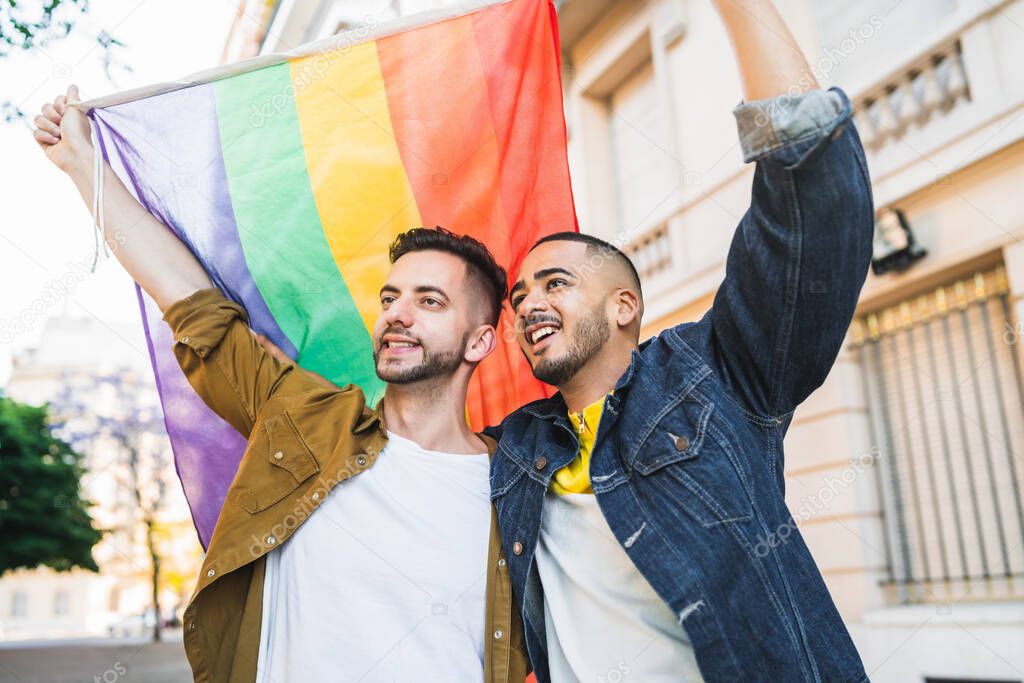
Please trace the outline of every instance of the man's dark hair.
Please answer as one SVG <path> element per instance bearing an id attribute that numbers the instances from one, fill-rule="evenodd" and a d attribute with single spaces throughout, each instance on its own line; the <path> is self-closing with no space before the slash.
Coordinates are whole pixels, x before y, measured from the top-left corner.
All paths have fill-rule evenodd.
<path id="1" fill-rule="evenodd" d="M 486 246 L 479 241 L 467 235 L 458 235 L 439 226 L 431 228 L 423 227 L 414 228 L 399 234 L 391 245 L 389 251 L 389 259 L 392 264 L 404 255 L 413 252 L 431 250 L 444 252 L 458 257 L 466 264 L 467 277 L 479 284 L 487 306 L 486 323 L 497 326 L 502 304 L 506 295 L 508 284 L 506 271 L 496 261 Z"/>
<path id="2" fill-rule="evenodd" d="M 636 289 L 637 295 L 642 299 L 641 283 L 639 274 L 630 258 L 618 248 L 609 242 L 588 234 L 571 231 L 566 231 L 550 234 L 541 238 L 534 243 L 530 250 L 531 252 L 543 243 L 555 241 L 567 241 L 583 243 L 587 245 L 586 256 L 597 254 L 617 262 L 626 269 L 631 276 L 633 285 Z"/>

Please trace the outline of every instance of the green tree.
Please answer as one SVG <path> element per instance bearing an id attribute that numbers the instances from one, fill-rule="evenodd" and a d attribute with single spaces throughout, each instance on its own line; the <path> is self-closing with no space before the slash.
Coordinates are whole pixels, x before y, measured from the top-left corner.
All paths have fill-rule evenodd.
<path id="1" fill-rule="evenodd" d="M 47 408 L 26 405 L 0 396 L 0 532 L 4 541 L 0 544 L 0 575 L 9 570 L 44 565 L 63 572 L 76 566 L 98 572 L 91 549 L 101 538 L 102 533 L 93 527 L 88 511 L 89 503 L 80 496 L 80 481 L 83 471 L 80 455 L 74 452 L 67 443 L 52 436 L 47 419 Z"/>
<path id="2" fill-rule="evenodd" d="M 0 0 L 0 57 L 4 56 L 14 49 L 27 50 L 45 45 L 53 40 L 66 37 L 72 30 L 76 16 L 87 9 L 88 4 L 87 0 L 47 0 L 41 4 L 36 2 L 22 2 L 18 0 Z"/>
<path id="3" fill-rule="evenodd" d="M 51 43 L 69 37 L 79 16 L 89 10 L 89 0 L 45 0 L 41 3 L 21 0 L 0 0 L 0 59 L 19 53 L 39 51 Z M 116 50 L 126 46 L 103 29 L 93 37 L 100 49 L 100 61 L 107 80 L 116 87 L 114 71 L 132 72 L 132 68 L 117 57 Z M 7 124 L 18 121 L 26 122 L 28 117 L 21 107 L 24 103 L 5 98 L 0 100 L 0 124 Z"/>

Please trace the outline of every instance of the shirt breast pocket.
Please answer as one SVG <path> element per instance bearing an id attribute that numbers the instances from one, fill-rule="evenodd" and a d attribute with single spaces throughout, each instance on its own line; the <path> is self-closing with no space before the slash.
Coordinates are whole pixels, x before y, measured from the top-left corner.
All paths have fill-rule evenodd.
<path id="1" fill-rule="evenodd" d="M 319 471 L 319 465 L 295 424 L 288 410 L 266 418 L 257 424 L 236 478 L 239 485 L 238 500 L 243 508 L 253 514 L 260 512 L 275 504 L 297 489 L 302 483 Z"/>
<path id="2" fill-rule="evenodd" d="M 681 510 L 705 527 L 750 521 L 753 512 L 745 483 L 747 478 L 738 459 L 739 454 L 715 423 L 715 405 L 703 397 L 692 394 L 658 419 L 636 450 L 633 467 L 667 504 Z"/>

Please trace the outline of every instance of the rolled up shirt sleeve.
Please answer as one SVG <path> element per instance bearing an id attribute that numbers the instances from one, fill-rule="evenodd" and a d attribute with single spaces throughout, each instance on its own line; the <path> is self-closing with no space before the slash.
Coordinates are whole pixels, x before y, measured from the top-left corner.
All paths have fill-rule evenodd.
<path id="1" fill-rule="evenodd" d="M 191 348 L 200 358 L 206 358 L 210 351 L 218 345 L 228 330 L 233 320 L 238 319 L 248 325 L 248 315 L 243 307 L 226 298 L 216 287 L 200 290 L 168 307 L 163 318 L 171 328 L 176 344 L 184 344 Z"/>
<path id="2" fill-rule="evenodd" d="M 216 287 L 200 290 L 168 307 L 163 316 L 173 334 L 175 356 L 190 384 L 209 407 L 246 437 L 250 434 L 260 409 L 270 398 L 283 392 L 300 392 L 313 386 L 312 380 L 304 373 L 295 371 L 296 365 L 278 362 L 259 344 L 248 325 L 248 316 L 244 307 L 228 299 Z"/>
<path id="3" fill-rule="evenodd" d="M 744 161 L 748 163 L 762 158 L 785 147 L 823 136 L 835 128 L 838 122 L 847 116 L 847 107 L 839 90 L 812 90 L 798 95 L 783 95 L 769 100 L 758 100 L 742 103 L 734 109 Z"/>

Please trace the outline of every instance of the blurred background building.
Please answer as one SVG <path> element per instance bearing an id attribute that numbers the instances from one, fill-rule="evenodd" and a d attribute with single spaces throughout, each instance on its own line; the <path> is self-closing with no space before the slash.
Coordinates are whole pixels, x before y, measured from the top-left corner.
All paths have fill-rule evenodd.
<path id="1" fill-rule="evenodd" d="M 1024 479 L 1024 412 L 1020 354 L 1024 332 L 1024 201 L 1024 3 L 1020 0 L 776 0 L 822 86 L 841 86 L 855 103 L 857 125 L 866 147 L 878 216 L 874 273 L 864 288 L 849 342 L 825 385 L 798 409 L 787 437 L 786 497 L 875 681 L 1024 681 Z M 743 97 L 729 38 L 706 0 L 565 0 L 558 2 L 571 168 L 581 229 L 622 245 L 636 261 L 645 282 L 647 335 L 704 315 L 723 276 L 725 257 L 735 226 L 748 205 L 752 167 L 743 164 L 730 111 Z M 231 59 L 288 49 L 344 29 L 446 4 L 429 0 L 382 2 L 283 0 L 277 4 L 252 1 L 245 12 L 270 19 L 235 23 L 225 54 Z M 809 283 L 812 293 L 829 297 L 829 281 Z"/>
<path id="2" fill-rule="evenodd" d="M 149 638 L 156 616 L 152 610 L 152 560 L 146 537 L 145 512 L 152 507 L 160 568 L 160 602 L 165 622 L 185 605 L 201 563 L 201 548 L 177 477 L 162 424 L 152 371 L 145 354 L 124 352 L 140 337 L 137 329 L 106 324 L 94 318 L 63 315 L 47 319 L 37 344 L 16 354 L 5 395 L 31 405 L 51 404 L 51 416 L 63 425 L 57 432 L 63 439 L 80 443 L 75 448 L 85 456 L 85 474 L 82 479 L 83 496 L 94 504 L 89 510 L 95 526 L 107 531 L 92 551 L 99 573 L 79 569 L 59 573 L 46 568 L 8 572 L 0 579 L 0 641 L 43 640 L 105 636 Z M 127 436 L 142 456 L 140 464 L 132 464 L 121 442 L 103 429 L 105 420 Z M 158 505 L 146 489 L 159 482 L 168 484 Z M 136 499 L 136 488 L 142 488 L 142 501 Z"/>

